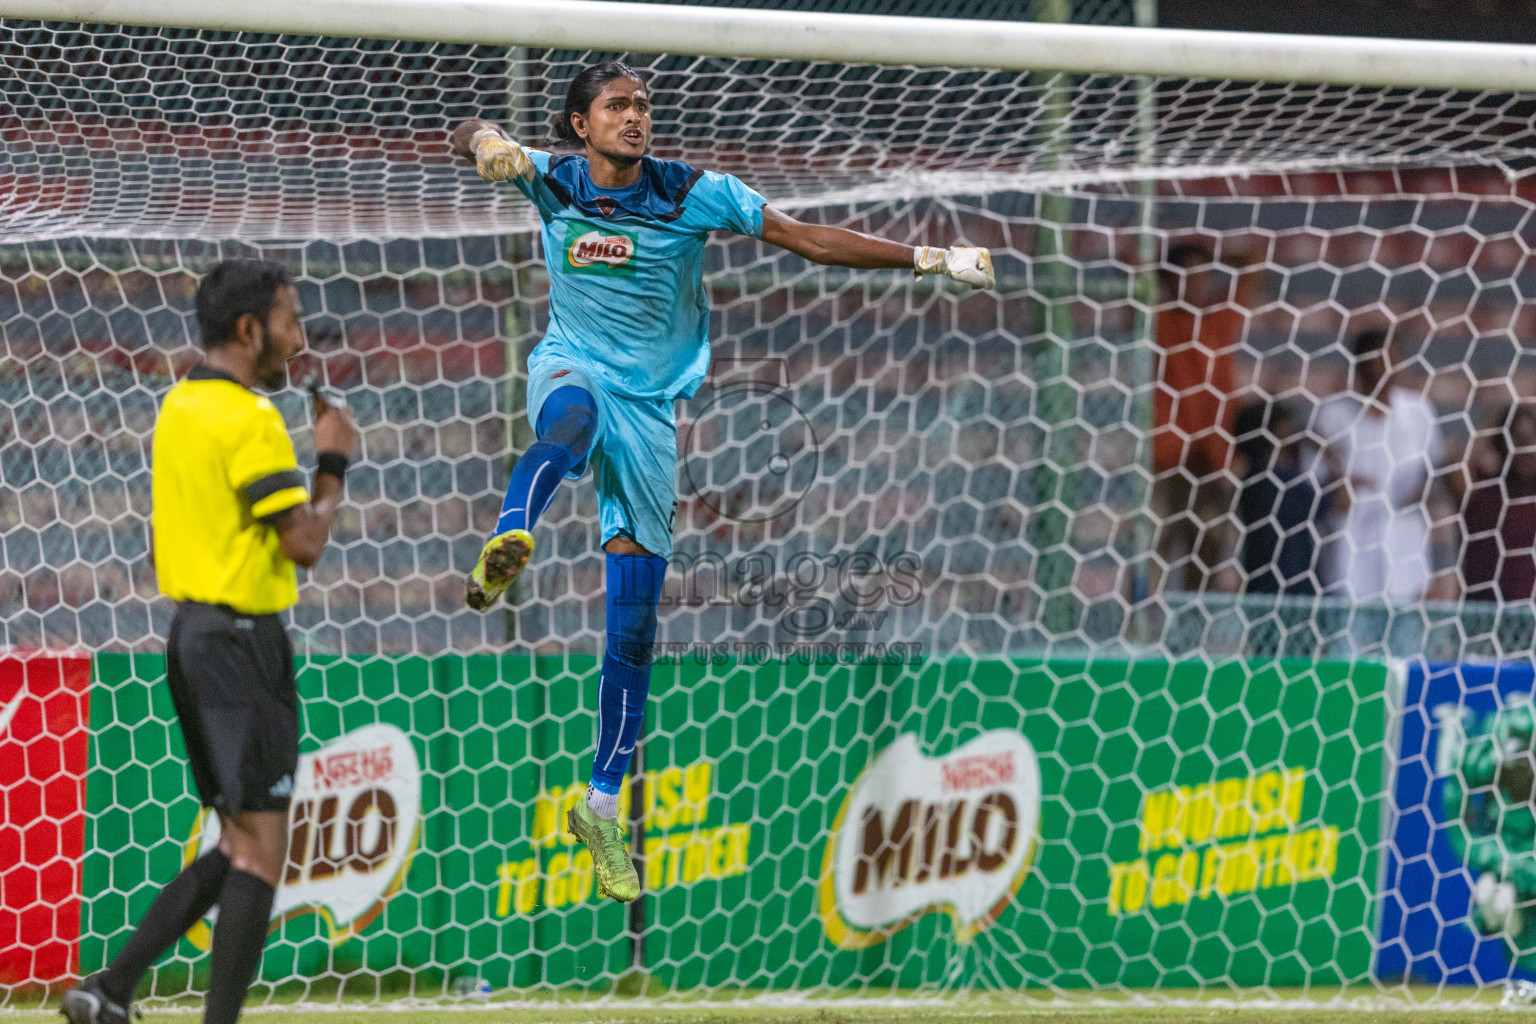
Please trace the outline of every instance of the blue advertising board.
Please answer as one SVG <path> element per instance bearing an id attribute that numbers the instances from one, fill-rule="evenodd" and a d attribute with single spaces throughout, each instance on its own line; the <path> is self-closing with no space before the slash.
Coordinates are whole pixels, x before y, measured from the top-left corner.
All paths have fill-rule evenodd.
<path id="1" fill-rule="evenodd" d="M 1514 977 L 1536 978 L 1536 755 L 1532 750 L 1536 721 L 1531 704 L 1536 678 L 1532 665 L 1414 665 L 1408 666 L 1403 693 L 1401 743 L 1394 786 L 1392 842 L 1388 846 L 1381 904 L 1382 938 L 1376 973 L 1381 979 L 1454 984 L 1484 984 Z"/>

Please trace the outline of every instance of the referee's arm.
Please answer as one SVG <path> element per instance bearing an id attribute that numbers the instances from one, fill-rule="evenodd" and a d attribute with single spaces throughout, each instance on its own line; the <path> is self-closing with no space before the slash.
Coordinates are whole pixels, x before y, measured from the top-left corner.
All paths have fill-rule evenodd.
<path id="1" fill-rule="evenodd" d="M 313 566 L 323 554 L 343 492 L 343 477 L 349 455 L 354 449 L 359 431 L 350 411 L 317 401 L 317 417 L 314 434 L 318 465 L 310 501 L 292 506 L 273 517 L 284 555 L 297 565 L 306 568 Z"/>

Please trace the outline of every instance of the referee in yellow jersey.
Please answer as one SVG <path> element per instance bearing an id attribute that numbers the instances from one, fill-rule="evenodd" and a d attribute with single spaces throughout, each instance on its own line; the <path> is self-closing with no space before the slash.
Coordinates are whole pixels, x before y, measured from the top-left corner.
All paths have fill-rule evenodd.
<path id="1" fill-rule="evenodd" d="M 133 994 L 142 976 L 163 952 L 216 904 L 206 1024 L 234 1024 L 260 962 L 288 842 L 288 811 L 298 757 L 299 720 L 292 649 L 281 614 L 297 600 L 295 565 L 312 566 L 323 553 L 342 493 L 344 473 L 359 432 L 349 412 L 317 402 L 314 438 L 318 463 L 311 492 L 299 468 L 281 414 L 252 388 L 285 386 L 287 362 L 305 346 L 298 293 L 285 269 L 272 263 L 234 260 L 218 264 L 201 280 L 195 303 L 205 360 L 168 392 L 156 423 L 153 445 L 153 552 L 161 591 L 178 602 L 167 640 L 168 680 L 200 799 L 219 813 L 221 828 L 218 848 L 194 861 L 160 892 L 113 963 L 66 993 L 60 1009 L 71 1024 L 129 1024 Z"/>

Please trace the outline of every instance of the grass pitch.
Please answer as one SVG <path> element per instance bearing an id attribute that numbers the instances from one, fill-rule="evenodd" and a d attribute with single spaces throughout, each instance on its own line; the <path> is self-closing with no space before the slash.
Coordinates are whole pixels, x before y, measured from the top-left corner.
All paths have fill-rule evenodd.
<path id="1" fill-rule="evenodd" d="M 1239 1001 L 1228 995 L 1194 994 L 1183 1000 L 1171 992 L 1149 997 L 1167 1005 L 1130 1005 L 1137 997 L 1109 997 L 1083 1002 L 1025 996 L 984 995 L 904 1000 L 760 998 L 734 1002 L 657 1002 L 610 999 L 586 1001 L 493 999 L 427 1005 L 342 1003 L 251 1006 L 242 1018 L 249 1024 L 768 1024 L 1146 1024 L 1450 1024 L 1498 1010 L 1498 991 L 1430 990 L 1323 997 L 1273 993 Z M 188 1024 L 202 1008 L 191 1001 L 178 1004 L 149 1004 L 144 1024 Z M 61 1024 L 53 1009 L 17 1008 L 0 1011 L 0 1024 Z M 1510 1020 L 1536 1019 L 1536 1007 L 1515 1013 Z"/>
<path id="2" fill-rule="evenodd" d="M 910 1007 L 821 1010 L 753 1007 L 689 1007 L 670 1008 L 506 1009 L 485 1017 L 454 1010 L 425 1010 L 376 1012 L 279 1010 L 247 1013 L 241 1020 L 290 1024 L 462 1024 L 481 1019 L 502 1024 L 715 1024 L 910 1024 L 922 1021 L 931 1024 L 1074 1024 L 1320 1024 L 1362 1024 L 1366 1021 L 1423 1024 L 1465 1022 L 1470 1018 L 1466 1010 L 1242 1009 L 1132 1008 L 1089 1008 L 1066 1010 L 969 1011 Z M 63 1018 L 38 1011 L 0 1011 L 0 1020 L 31 1024 L 55 1024 Z M 176 1013 L 162 1019 L 182 1021 L 199 1019 L 188 1013 Z M 1530 1010 L 1512 1019 L 1530 1018 Z M 157 1014 L 148 1013 L 145 1020 L 152 1023 Z"/>

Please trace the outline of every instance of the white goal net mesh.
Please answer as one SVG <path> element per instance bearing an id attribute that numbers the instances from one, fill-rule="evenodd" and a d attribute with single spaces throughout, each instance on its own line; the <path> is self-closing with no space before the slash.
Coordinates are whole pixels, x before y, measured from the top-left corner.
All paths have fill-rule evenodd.
<path id="1" fill-rule="evenodd" d="M 565 486 L 539 527 L 539 556 L 503 611 L 468 612 L 462 583 L 496 517 L 512 457 L 528 444 L 523 368 L 550 315 L 533 211 L 448 158 L 445 129 L 469 115 L 499 119 L 534 146 L 588 53 L 5 21 L 0 27 L 0 646 L 91 655 L 89 701 L 77 707 L 81 765 L 0 772 L 16 836 L 75 812 L 21 808 L 18 795 L 78 773 L 80 826 L 48 832 L 35 877 L 69 876 L 61 890 L 10 884 L 0 921 L 0 981 L 19 993 L 101 965 L 181 859 L 206 843 L 157 661 L 170 613 L 148 565 L 149 442 L 158 399 L 197 357 L 192 301 L 198 275 L 223 256 L 259 255 L 293 267 L 307 314 L 311 366 L 352 403 L 364 432 L 338 532 L 293 610 L 306 729 L 290 863 L 262 976 L 273 996 L 604 990 L 637 969 L 647 991 L 1251 990 L 1436 982 L 1414 925 L 1525 957 L 1515 856 L 1468 864 L 1459 916 L 1395 883 L 1399 699 L 1383 658 L 1530 660 L 1536 531 L 1536 282 L 1529 95 L 637 56 L 655 92 L 659 154 L 737 174 L 786 210 L 911 242 L 991 246 L 999 288 L 977 295 L 905 274 L 819 268 L 745 238 L 719 238 L 706 258 L 716 360 L 706 389 L 679 409 L 679 515 L 642 766 L 625 800 L 648 891 L 633 911 L 598 900 L 586 856 L 556 826 L 585 773 L 603 628 L 603 564 L 591 483 Z M 197 990 L 207 935 L 195 929 L 153 976 L 156 996 Z M 306 459 L 306 403 L 297 389 L 275 396 Z M 1461 748 L 1444 742 L 1432 777 L 1454 776 Z M 27 934 L 65 949 L 58 967 Z"/>
<path id="2" fill-rule="evenodd" d="M 357 42 L 153 29 L 90 32 L 79 26 L 11 22 L 5 31 L 6 117 L 7 234 L 16 240 L 67 236 L 374 239 L 504 233 L 530 229 L 533 214 L 513 192 L 486 189 L 451 161 L 442 142 L 446 118 L 501 111 L 529 141 L 538 141 L 587 54 L 415 43 Z M 1529 99 L 1503 94 L 1349 86 L 1160 80 L 1107 76 L 1043 76 L 986 70 L 874 67 L 679 56 L 645 60 L 657 106 L 658 156 L 692 158 L 749 179 L 770 200 L 798 210 L 832 203 L 982 194 L 1136 178 L 1196 177 L 1301 168 L 1467 164 L 1526 169 L 1533 140 Z"/>

